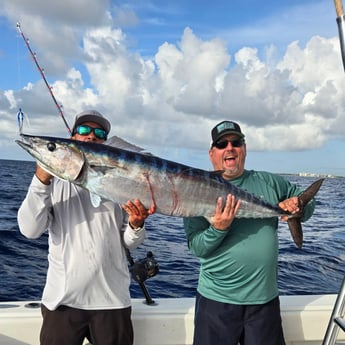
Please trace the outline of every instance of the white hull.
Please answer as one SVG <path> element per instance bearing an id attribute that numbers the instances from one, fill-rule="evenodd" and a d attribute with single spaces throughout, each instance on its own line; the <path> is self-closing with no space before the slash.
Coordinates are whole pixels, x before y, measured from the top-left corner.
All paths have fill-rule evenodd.
<path id="1" fill-rule="evenodd" d="M 156 305 L 148 306 L 143 299 L 132 299 L 133 312 L 132 316 L 134 327 L 135 345 L 191 345 L 193 336 L 194 298 L 178 298 L 174 299 L 156 299 Z M 321 345 L 337 295 L 309 295 L 307 296 L 280 296 L 284 332 L 287 345 Z M 0 345 L 38 345 L 39 333 L 41 325 L 40 308 L 29 308 L 25 306 L 28 302 L 6 302 L 0 303 Z M 339 339 L 345 339 L 344 334 L 339 334 Z"/>

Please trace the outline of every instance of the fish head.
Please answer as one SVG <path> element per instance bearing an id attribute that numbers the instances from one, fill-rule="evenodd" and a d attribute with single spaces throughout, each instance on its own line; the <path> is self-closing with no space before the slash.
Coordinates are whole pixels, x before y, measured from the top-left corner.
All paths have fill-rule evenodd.
<path id="1" fill-rule="evenodd" d="M 30 154 L 44 170 L 57 177 L 71 182 L 76 181 L 81 174 L 85 161 L 84 155 L 78 148 L 74 140 L 50 137 L 34 136 L 21 134 L 22 140 L 16 140 L 16 143 Z"/>

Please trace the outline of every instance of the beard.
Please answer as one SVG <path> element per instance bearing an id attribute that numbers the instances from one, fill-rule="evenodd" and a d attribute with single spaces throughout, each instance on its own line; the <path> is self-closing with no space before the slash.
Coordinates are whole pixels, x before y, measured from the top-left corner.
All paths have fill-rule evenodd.
<path id="1" fill-rule="evenodd" d="M 234 166 L 236 167 L 229 168 L 225 168 L 223 173 L 222 175 L 224 179 L 228 180 L 233 179 L 242 175 L 243 171 L 239 166 Z"/>

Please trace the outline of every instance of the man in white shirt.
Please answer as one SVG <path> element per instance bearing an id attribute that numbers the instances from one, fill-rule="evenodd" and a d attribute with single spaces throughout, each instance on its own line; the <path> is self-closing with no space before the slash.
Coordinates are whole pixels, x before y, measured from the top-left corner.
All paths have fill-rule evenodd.
<path id="1" fill-rule="evenodd" d="M 72 183 L 55 178 L 37 165 L 36 172 L 29 187 L 27 195 L 18 212 L 18 222 L 21 233 L 28 238 L 38 238 L 47 230 L 49 235 L 48 271 L 42 298 L 42 309 L 43 321 L 40 337 L 41 345 L 81 345 L 86 337 L 94 345 L 133 345 L 133 331 L 131 319 L 131 306 L 129 290 L 130 276 L 124 246 L 132 250 L 142 243 L 145 237 L 144 219 L 154 212 L 154 205 L 148 211 L 139 200 L 129 201 L 123 206 L 103 199 L 98 207 L 93 206 L 88 191 Z M 95 110 L 87 110 L 77 115 L 73 126 L 71 138 L 75 140 L 103 143 L 107 138 L 111 128 L 110 122 Z"/>

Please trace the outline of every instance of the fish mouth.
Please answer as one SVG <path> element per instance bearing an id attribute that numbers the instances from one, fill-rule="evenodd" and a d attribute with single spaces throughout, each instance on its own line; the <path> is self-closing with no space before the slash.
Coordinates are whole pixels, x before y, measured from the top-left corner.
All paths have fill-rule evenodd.
<path id="1" fill-rule="evenodd" d="M 49 173 L 59 178 L 62 178 L 74 182 L 81 178 L 85 161 L 84 154 L 74 145 L 74 141 L 70 139 L 65 139 L 41 136 L 34 136 L 25 134 L 21 134 L 22 140 L 14 140 L 18 145 L 30 154 L 43 169 Z"/>
<path id="2" fill-rule="evenodd" d="M 22 148 L 35 158 L 35 159 L 40 160 L 40 156 L 36 150 L 34 148 L 33 143 L 30 139 L 32 136 L 21 134 L 22 140 L 15 140 L 16 143 Z"/>

